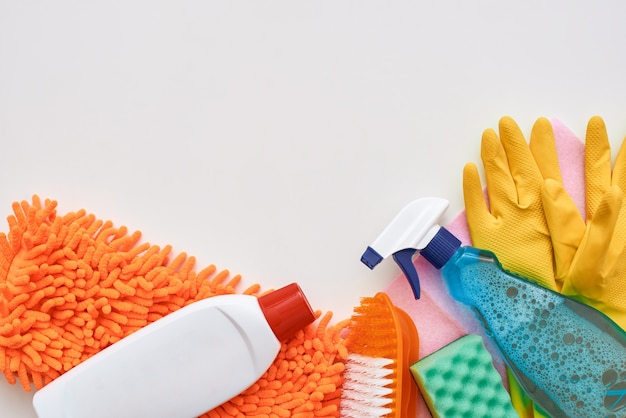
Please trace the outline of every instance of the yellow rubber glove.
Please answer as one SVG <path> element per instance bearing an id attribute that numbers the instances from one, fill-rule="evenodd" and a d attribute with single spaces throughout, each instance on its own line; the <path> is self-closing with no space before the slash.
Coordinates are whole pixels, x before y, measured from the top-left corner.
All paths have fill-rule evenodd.
<path id="1" fill-rule="evenodd" d="M 463 186 L 466 212 L 471 239 L 474 246 L 493 251 L 497 256 L 504 268 L 527 277 L 552 290 L 558 290 L 561 286 L 554 280 L 553 255 L 552 244 L 544 214 L 541 196 L 541 187 L 545 178 L 552 178 L 558 184 L 562 183 L 552 126 L 546 118 L 539 118 L 533 127 L 529 144 L 518 126 L 511 117 L 503 117 L 499 122 L 500 139 L 492 128 L 485 131 L 482 138 L 481 153 L 487 186 L 487 202 L 484 195 L 477 167 L 472 163 L 466 164 L 463 175 Z M 509 377 L 509 389 L 514 407 L 522 418 L 546 416 L 537 409 L 507 369 Z"/>
<path id="2" fill-rule="evenodd" d="M 533 127 L 529 145 L 519 127 L 511 117 L 503 117 L 499 122 L 500 139 L 493 129 L 486 130 L 482 135 L 481 154 L 485 173 L 488 203 L 485 199 L 477 167 L 471 162 L 466 165 L 463 173 L 463 185 L 465 206 L 469 230 L 474 246 L 493 251 L 506 269 L 524 276 L 552 290 L 560 289 L 554 278 L 552 243 L 543 210 L 541 191 L 544 178 L 551 178 L 560 183 L 561 179 L 551 123 L 545 118 L 538 119 Z M 541 150 L 540 155 L 535 154 L 534 150 Z"/>
<path id="3" fill-rule="evenodd" d="M 613 169 L 611 169 L 611 152 L 605 125 L 601 118 L 593 117 L 589 122 L 587 127 L 585 151 L 585 178 L 586 222 L 579 213 L 570 197 L 560 184 L 546 179 L 542 194 L 546 217 L 552 239 L 556 264 L 556 278 L 563 283 L 562 293 L 572 296 L 601 311 L 611 318 L 621 327 L 626 329 L 626 206 L 623 201 L 622 191 L 626 191 L 626 140 L 622 145 L 616 159 Z"/>

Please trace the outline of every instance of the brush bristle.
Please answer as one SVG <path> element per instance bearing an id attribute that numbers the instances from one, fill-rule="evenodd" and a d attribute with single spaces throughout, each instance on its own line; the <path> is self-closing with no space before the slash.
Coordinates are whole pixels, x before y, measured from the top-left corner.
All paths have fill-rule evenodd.
<path id="1" fill-rule="evenodd" d="M 402 337 L 399 333 L 394 314 L 394 308 L 386 294 L 380 293 L 373 297 L 363 298 L 360 305 L 355 308 L 349 333 L 346 340 L 346 345 L 350 354 L 347 358 L 341 405 L 341 416 L 346 418 L 389 417 L 396 408 L 396 399 L 395 394 L 398 384 L 397 364 L 399 345 Z"/>

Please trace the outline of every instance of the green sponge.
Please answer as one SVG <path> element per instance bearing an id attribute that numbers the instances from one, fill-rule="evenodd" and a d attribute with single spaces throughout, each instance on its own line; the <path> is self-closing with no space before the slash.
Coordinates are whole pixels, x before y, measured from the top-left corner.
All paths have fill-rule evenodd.
<path id="1" fill-rule="evenodd" d="M 412 364 L 410 368 L 412 374 L 433 417 L 438 418 L 453 417 L 457 418 L 466 417 L 510 417 L 519 418 L 512 405 L 510 396 L 503 385 L 501 377 L 493 365 L 491 355 L 486 349 L 480 336 L 476 335 L 466 335 L 435 352 Z"/>

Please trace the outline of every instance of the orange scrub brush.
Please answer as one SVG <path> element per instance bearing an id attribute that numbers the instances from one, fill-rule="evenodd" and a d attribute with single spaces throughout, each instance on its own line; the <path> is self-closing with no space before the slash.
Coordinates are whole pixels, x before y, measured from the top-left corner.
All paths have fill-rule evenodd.
<path id="1" fill-rule="evenodd" d="M 409 371 L 409 366 L 418 359 L 419 344 L 417 331 L 411 318 L 402 310 L 394 306 L 386 293 L 380 292 L 373 297 L 363 298 L 360 306 L 355 308 L 346 340 L 348 350 L 341 405 L 341 416 L 347 418 L 383 417 L 390 418 L 416 417 L 417 389 Z"/>

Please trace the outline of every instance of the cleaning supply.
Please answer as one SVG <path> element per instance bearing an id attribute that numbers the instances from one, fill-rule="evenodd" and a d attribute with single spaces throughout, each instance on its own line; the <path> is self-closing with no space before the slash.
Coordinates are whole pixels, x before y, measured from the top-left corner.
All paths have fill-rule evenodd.
<path id="1" fill-rule="evenodd" d="M 402 211 L 385 229 L 367 249 L 360 260 L 372 269 L 381 261 L 391 255 L 407 277 L 415 298 L 420 299 L 421 290 L 418 276 L 412 262 L 412 258 L 416 251 L 423 249 L 437 232 L 438 228 L 437 222 L 448 207 L 448 202 L 442 199 L 428 199 L 415 202 L 404 207 Z M 434 225 L 422 234 L 415 233 L 422 230 L 424 225 Z"/>
<path id="2" fill-rule="evenodd" d="M 492 129 L 485 130 L 482 137 L 481 152 L 487 186 L 488 205 L 485 199 L 477 167 L 472 162 L 466 165 L 463 172 L 463 188 L 468 224 L 473 243 L 477 247 L 497 252 L 505 268 L 537 282 L 555 291 L 561 287 L 555 282 L 552 255 L 552 245 L 542 206 L 541 188 L 544 178 L 552 178 L 560 183 L 561 179 L 551 125 L 545 117 L 538 119 L 532 129 L 529 146 L 516 122 L 511 117 L 503 117 L 499 123 L 500 139 Z M 523 242 L 524 246 L 511 246 L 509 242 Z M 545 143 L 553 145 L 544 147 Z"/>
<path id="3" fill-rule="evenodd" d="M 387 294 L 380 292 L 373 297 L 362 298 L 360 306 L 355 308 L 346 341 L 348 351 L 341 403 L 341 418 L 393 418 L 416 417 L 417 388 L 412 383 L 408 368 L 418 357 L 419 341 L 416 327 L 406 313 L 393 305 Z"/>
<path id="4" fill-rule="evenodd" d="M 314 314 L 298 285 L 294 283 L 259 298 L 248 295 L 225 295 L 206 299 L 186 306 L 128 336 L 75 367 L 36 393 L 32 402 L 39 417 L 113 417 L 117 416 L 184 417 L 196 417 L 230 399 L 249 387 L 264 374 L 276 357 L 283 341 L 314 320 Z"/>
<path id="5" fill-rule="evenodd" d="M 503 385 L 501 377 L 496 370 L 492 362 L 492 357 L 484 346 L 482 338 L 477 335 L 470 334 L 462 337 L 414 363 L 410 367 L 410 371 L 427 403 L 433 418 L 484 418 L 488 417 L 517 418 L 517 414 L 511 403 L 509 395 Z"/>
<path id="6" fill-rule="evenodd" d="M 611 164 L 611 152 L 605 125 L 602 119 L 596 116 L 590 119 L 587 127 L 585 151 L 586 219 L 582 217 L 576 205 L 562 185 L 550 179 L 546 179 L 542 191 L 543 205 L 554 249 L 557 279 L 563 283 L 562 293 L 572 296 L 605 313 L 626 330 L 626 206 L 622 195 L 626 188 L 626 147 L 622 144 L 612 169 Z"/>
<path id="7" fill-rule="evenodd" d="M 550 122 L 543 118 L 537 119 L 528 145 L 519 128 L 510 117 L 500 119 L 500 140 L 492 130 L 485 131 L 481 148 L 489 199 L 489 210 L 485 202 L 475 166 L 469 163 L 464 170 L 464 192 L 469 227 L 474 245 L 495 252 L 505 268 L 567 295 L 574 297 L 604 312 L 624 329 L 626 322 L 626 207 L 619 191 L 626 191 L 626 150 L 620 150 L 612 168 L 610 147 L 604 121 L 595 115 L 588 121 L 584 154 L 586 218 L 582 217 L 579 207 L 568 195 L 561 177 L 553 132 Z M 554 284 L 549 273 L 539 276 L 528 273 L 523 266 L 525 260 L 542 260 L 554 262 Z M 524 244 L 512 248 L 508 243 L 510 239 Z M 551 243 L 552 250 L 548 252 L 548 239 Z"/>
<path id="8" fill-rule="evenodd" d="M 19 381 L 24 390 L 40 389 L 112 344 L 150 324 L 194 302 L 221 295 L 240 294 L 263 296 L 258 283 L 242 289 L 243 278 L 212 266 L 196 270 L 194 257 L 183 253 L 173 256 L 171 246 L 160 247 L 141 240 L 140 231 L 131 232 L 85 211 L 59 213 L 55 200 L 43 200 L 35 195 L 31 201 L 14 202 L 7 233 L 0 233 L 0 369 L 9 383 L 15 384 Z M 245 391 L 202 415 L 203 418 L 252 417 L 274 414 L 278 416 L 338 417 L 346 352 L 344 335 L 349 319 L 331 324 L 332 312 L 315 311 L 316 321 L 282 343 L 278 356 L 264 375 Z"/>
<path id="9" fill-rule="evenodd" d="M 461 247 L 459 240 L 435 222 L 419 223 L 415 219 L 435 219 L 434 215 L 447 206 L 447 202 L 434 198 L 415 200 L 401 211 L 392 222 L 393 226 L 385 229 L 382 235 L 398 230 L 398 225 L 407 225 L 403 232 L 412 237 L 410 241 L 419 243 L 421 255 L 436 268 L 441 268 L 443 278 L 453 298 L 471 307 L 481 321 L 487 333 L 495 342 L 520 384 L 539 406 L 551 415 L 574 417 L 606 416 L 626 409 L 623 376 L 626 371 L 626 333 L 601 312 L 503 269 L 492 252 L 471 247 Z M 369 247 L 363 256 L 363 262 L 372 268 L 382 260 L 381 253 L 395 253 L 399 251 L 411 251 L 415 254 L 419 249 L 403 247 L 407 236 L 395 237 L 387 235 L 383 240 L 379 238 L 374 242 L 385 243 L 386 247 Z M 402 271 L 414 271 L 408 280 L 419 280 L 414 266 L 409 258 Z"/>

